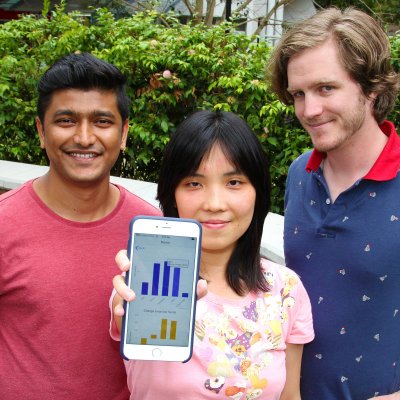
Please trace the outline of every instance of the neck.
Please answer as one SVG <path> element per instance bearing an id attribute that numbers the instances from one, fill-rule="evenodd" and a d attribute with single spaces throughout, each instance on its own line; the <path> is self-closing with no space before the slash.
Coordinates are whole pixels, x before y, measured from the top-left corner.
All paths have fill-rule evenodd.
<path id="1" fill-rule="evenodd" d="M 35 180 L 33 184 L 33 188 L 42 201 L 54 212 L 63 218 L 77 222 L 91 222 L 103 218 L 111 212 L 117 204 L 119 199 L 119 192 L 118 188 L 109 183 L 109 178 L 95 185 L 86 185 L 78 186 L 72 183 L 60 182 L 49 172 L 45 175 Z"/>
<path id="2" fill-rule="evenodd" d="M 226 272 L 231 251 L 221 252 L 211 252 L 202 250 L 200 274 L 202 278 L 207 280 L 208 290 L 217 295 L 229 299 L 239 299 L 241 298 L 229 285 L 226 278 Z"/>

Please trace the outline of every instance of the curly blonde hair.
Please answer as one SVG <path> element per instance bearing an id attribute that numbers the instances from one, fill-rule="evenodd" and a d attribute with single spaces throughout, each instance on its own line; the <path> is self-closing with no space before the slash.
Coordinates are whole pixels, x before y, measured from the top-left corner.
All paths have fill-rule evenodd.
<path id="1" fill-rule="evenodd" d="M 288 84 L 287 69 L 289 59 L 305 50 L 317 47 L 332 38 L 336 43 L 341 64 L 349 74 L 361 87 L 364 94 L 367 98 L 373 93 L 377 94 L 374 104 L 374 116 L 378 123 L 382 122 L 393 107 L 400 87 L 399 76 L 394 70 L 390 61 L 390 44 L 386 33 L 375 19 L 363 12 L 351 7 L 342 10 L 332 7 L 320 11 L 311 17 L 294 25 L 286 31 L 281 40 L 273 50 L 267 70 L 267 75 L 271 83 L 272 88 L 277 94 L 280 100 L 286 104 L 293 104 L 292 96 L 287 91 Z"/>

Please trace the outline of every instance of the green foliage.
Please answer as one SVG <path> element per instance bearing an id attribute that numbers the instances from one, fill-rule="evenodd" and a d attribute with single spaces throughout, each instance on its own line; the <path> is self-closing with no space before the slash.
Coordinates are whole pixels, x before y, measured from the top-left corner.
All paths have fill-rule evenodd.
<path id="1" fill-rule="evenodd" d="M 391 48 L 392 62 L 395 70 L 400 74 L 400 31 L 398 31 L 397 34 L 390 37 Z M 400 129 L 400 96 L 397 96 L 396 104 L 393 111 L 390 116 L 389 119 L 394 122 L 394 124 Z"/>
<path id="2" fill-rule="evenodd" d="M 400 9 L 398 0 L 386 0 L 382 1 L 370 0 L 317 0 L 313 3 L 319 8 L 324 8 L 328 7 L 333 6 L 343 9 L 347 7 L 354 7 L 363 11 L 373 16 L 384 24 L 398 24 L 400 16 Z"/>
<path id="3" fill-rule="evenodd" d="M 264 41 L 253 43 L 247 35 L 237 33 L 232 25 L 227 23 L 208 27 L 201 25 L 182 25 L 173 15 L 163 16 L 164 25 L 158 23 L 158 13 L 149 11 L 124 18 L 117 19 L 106 9 L 98 9 L 91 24 L 76 14 L 65 14 L 62 3 L 49 17 L 26 16 L 2 25 L 0 32 L 0 159 L 4 159 L 37 164 L 46 164 L 46 158 L 39 145 L 34 122 L 36 114 L 36 84 L 43 72 L 60 56 L 76 51 L 89 52 L 118 66 L 128 78 L 128 93 L 131 99 L 130 126 L 127 150 L 117 163 L 112 173 L 129 178 L 157 181 L 160 161 L 163 150 L 177 124 L 189 113 L 197 109 L 219 109 L 233 111 L 242 116 L 255 131 L 269 157 L 273 184 L 273 202 L 272 211 L 282 213 L 284 189 L 288 166 L 300 154 L 311 146 L 309 138 L 298 123 L 291 108 L 281 104 L 269 90 L 264 78 L 264 70 L 271 50 Z M 398 36 L 393 40 L 398 56 L 400 47 Z M 400 126 L 399 106 L 393 115 Z"/>

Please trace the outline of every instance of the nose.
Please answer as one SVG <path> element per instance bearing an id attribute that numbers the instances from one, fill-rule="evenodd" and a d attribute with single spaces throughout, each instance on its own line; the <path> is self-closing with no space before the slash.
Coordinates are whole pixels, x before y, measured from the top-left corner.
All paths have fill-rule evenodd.
<path id="1" fill-rule="evenodd" d="M 208 211 L 215 212 L 221 211 L 225 209 L 226 207 L 226 202 L 224 194 L 224 190 L 218 186 L 213 186 L 207 189 L 205 193 L 204 205 L 204 209 Z"/>
<path id="2" fill-rule="evenodd" d="M 317 117 L 322 114 L 323 110 L 323 108 L 321 100 L 317 96 L 310 94 L 304 96 L 303 108 L 303 112 L 302 113 L 304 118 L 311 119 L 315 117 Z"/>
<path id="3" fill-rule="evenodd" d="M 94 133 L 92 125 L 87 121 L 82 121 L 77 125 L 74 137 L 74 143 L 81 145 L 83 147 L 88 147 L 94 144 L 96 140 L 96 137 Z"/>

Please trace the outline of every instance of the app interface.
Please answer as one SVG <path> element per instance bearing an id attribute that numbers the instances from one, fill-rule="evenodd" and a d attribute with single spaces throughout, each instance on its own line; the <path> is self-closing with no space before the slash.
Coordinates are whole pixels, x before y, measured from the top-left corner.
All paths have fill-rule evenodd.
<path id="1" fill-rule="evenodd" d="M 129 304 L 129 324 L 126 331 L 127 337 L 125 341 L 129 344 L 154 345 L 161 346 L 187 346 L 189 338 L 191 301 L 193 296 L 193 274 L 197 241 L 196 237 L 189 237 L 136 233 L 134 237 L 132 252 L 131 287 L 136 294 L 136 299 Z"/>

